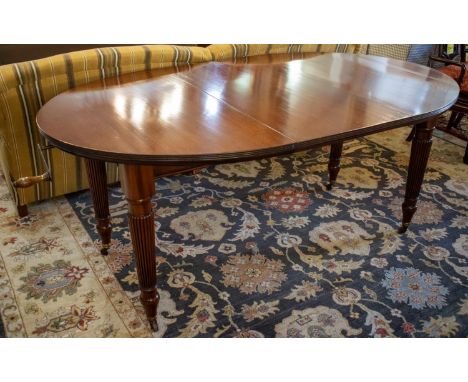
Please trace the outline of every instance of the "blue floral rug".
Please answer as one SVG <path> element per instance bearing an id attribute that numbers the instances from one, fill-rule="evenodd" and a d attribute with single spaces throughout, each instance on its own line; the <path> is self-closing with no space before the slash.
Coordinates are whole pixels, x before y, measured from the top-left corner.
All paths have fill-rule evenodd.
<path id="1" fill-rule="evenodd" d="M 407 235 L 398 235 L 406 174 L 407 157 L 393 152 L 369 140 L 364 139 L 347 142 L 336 189 L 326 190 L 328 147 L 270 159 L 209 167 L 195 175 L 174 176 L 157 180 L 155 197 L 158 286 L 161 296 L 158 320 L 162 336 L 170 337 L 467 337 L 468 330 L 468 185 L 433 169 L 428 169 L 417 212 Z M 137 304 L 138 288 L 126 216 L 126 203 L 120 188 L 116 187 L 109 191 L 113 228 L 112 248 L 106 260 L 125 291 Z M 98 242 L 89 192 L 70 195 L 68 199 L 82 223 L 93 239 Z"/>

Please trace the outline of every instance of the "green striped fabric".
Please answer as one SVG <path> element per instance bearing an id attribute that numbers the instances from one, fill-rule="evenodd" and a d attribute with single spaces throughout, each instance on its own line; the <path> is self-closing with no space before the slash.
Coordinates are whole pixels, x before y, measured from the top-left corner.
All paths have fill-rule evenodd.
<path id="1" fill-rule="evenodd" d="M 218 61 L 228 60 L 232 58 L 237 58 L 267 54 L 304 53 L 330 53 L 334 52 L 351 53 L 357 53 L 359 50 L 359 45 L 353 44 L 213 44 L 208 47 L 213 56 L 213 60 Z"/>
<path id="2" fill-rule="evenodd" d="M 46 170 L 37 148 L 38 143 L 43 146 L 48 145 L 39 133 L 35 120 L 36 114 L 41 106 L 53 97 L 69 89 L 98 80 L 104 80 L 125 74 L 160 69 L 186 67 L 191 65 L 211 61 L 211 53 L 206 48 L 160 45 L 147 45 L 94 49 L 58 55 L 47 58 L 15 64 L 0 66 L 0 156 L 4 173 L 8 181 L 23 177 L 41 174 Z M 45 150 L 44 155 L 53 177 L 52 182 L 43 182 L 33 187 L 15 190 L 10 182 L 9 186 L 19 204 L 26 204 L 83 189 L 88 187 L 85 168 L 82 159 L 55 149 Z M 117 166 L 108 164 L 108 182 L 114 182 L 118 180 Z M 167 69 L 160 72 L 167 73 Z"/>
<path id="3" fill-rule="evenodd" d="M 55 96 L 74 87 L 100 80 L 109 83 L 115 83 L 117 76 L 137 74 L 155 70 L 162 75 L 196 64 L 217 60 L 265 54 L 297 54 L 333 52 L 345 52 L 354 53 L 359 50 L 359 45 L 337 44 L 224 44 L 212 45 L 207 48 L 163 45 L 150 45 L 103 48 L 74 52 L 22 63 L 0 66 L 0 161 L 9 186 L 16 200 L 18 205 L 27 204 L 87 188 L 88 184 L 83 160 L 57 149 L 44 150 L 44 156 L 52 174 L 52 181 L 41 183 L 27 189 L 15 189 L 11 182 L 22 177 L 42 174 L 46 170 L 36 145 L 46 146 L 47 144 L 39 133 L 35 120 L 36 114 L 42 105 Z M 112 164 L 107 164 L 109 182 L 118 181 L 118 168 Z"/>

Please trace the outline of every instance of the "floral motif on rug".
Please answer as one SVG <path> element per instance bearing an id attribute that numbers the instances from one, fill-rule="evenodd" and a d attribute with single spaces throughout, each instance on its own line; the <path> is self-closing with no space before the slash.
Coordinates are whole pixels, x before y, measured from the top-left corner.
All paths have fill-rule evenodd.
<path id="1" fill-rule="evenodd" d="M 468 336 L 468 193 L 464 179 L 429 167 L 420 197 L 419 208 L 407 233 L 399 236 L 396 231 L 400 224 L 407 158 L 367 139 L 346 142 L 336 188 L 327 191 L 328 147 L 285 156 L 243 163 L 208 167 L 195 175 L 182 175 L 158 179 L 153 200 L 155 208 L 158 284 L 164 311 L 158 318 L 163 324 L 159 334 L 168 337 L 462 337 Z M 138 288 L 126 215 L 126 202 L 119 187 L 109 189 L 113 228 L 113 243 L 107 262 L 129 297 L 136 299 Z M 35 286 L 40 275 L 48 281 L 55 270 L 51 291 L 73 287 L 68 276 L 71 265 L 60 264 L 53 269 L 35 269 L 25 281 L 24 291 L 36 298 L 53 298 L 55 292 L 46 291 L 45 286 Z M 86 192 L 68 196 L 68 200 L 92 239 L 99 245 L 90 195 Z M 77 324 L 81 315 L 92 321 L 92 312 L 86 313 L 75 307 L 73 313 L 67 312 L 44 324 L 43 328 Z M 73 275 L 84 275 L 76 270 Z"/>
<path id="2" fill-rule="evenodd" d="M 26 276 L 19 278 L 25 283 L 17 290 L 27 294 L 27 299 L 41 299 L 45 304 L 50 300 L 57 301 L 57 298 L 63 293 L 70 295 L 76 294 L 77 286 L 80 286 L 80 280 L 88 273 L 89 269 L 71 265 L 71 263 L 63 260 L 57 260 L 52 264 L 41 264 L 31 269 Z"/>
<path id="3" fill-rule="evenodd" d="M 94 312 L 93 307 L 83 308 L 73 305 L 67 313 L 61 314 L 51 319 L 46 325 L 37 327 L 32 333 L 36 335 L 40 335 L 48 332 L 53 333 L 58 333 L 63 332 L 72 328 L 77 328 L 82 331 L 87 330 L 89 322 L 96 320 L 98 318 Z"/>

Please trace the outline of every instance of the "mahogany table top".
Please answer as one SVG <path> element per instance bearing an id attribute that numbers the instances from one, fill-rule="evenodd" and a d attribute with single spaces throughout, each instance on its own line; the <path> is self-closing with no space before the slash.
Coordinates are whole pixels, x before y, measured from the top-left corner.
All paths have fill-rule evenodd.
<path id="1" fill-rule="evenodd" d="M 448 109 L 457 99 L 459 88 L 455 81 L 435 70 L 419 65 L 381 57 L 333 53 L 300 60 L 263 63 L 261 59 L 253 60 L 258 63 L 208 63 L 177 73 L 171 73 L 171 69 L 163 76 L 146 73 L 141 80 L 129 82 L 125 78 L 91 84 L 58 95 L 41 108 L 37 116 L 38 128 L 53 144 L 64 150 L 84 157 L 122 163 L 165 164 L 235 160 L 292 152 L 318 145 L 361 136 L 388 129 L 422 122 Z"/>

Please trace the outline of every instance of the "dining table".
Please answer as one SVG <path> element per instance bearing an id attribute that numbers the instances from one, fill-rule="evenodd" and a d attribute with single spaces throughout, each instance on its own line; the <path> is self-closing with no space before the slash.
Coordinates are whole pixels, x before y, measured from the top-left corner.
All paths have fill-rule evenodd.
<path id="1" fill-rule="evenodd" d="M 37 124 L 40 132 L 52 146 L 85 159 L 98 230 L 102 241 L 102 252 L 106 254 L 112 232 L 106 184 L 106 161 L 120 164 L 121 185 L 128 203 L 128 222 L 135 259 L 141 299 L 151 328 L 157 329 L 157 307 L 159 299 L 156 271 L 155 217 L 151 200 L 155 192 L 154 170 L 204 166 L 210 164 L 244 161 L 292 153 L 331 144 L 328 167 L 330 188 L 334 186 L 339 172 L 344 141 L 391 129 L 412 125 L 415 129 L 408 166 L 400 234 L 405 233 L 417 208 L 417 203 L 432 144 L 432 134 L 437 117 L 453 105 L 459 93 L 458 84 L 449 77 L 428 67 L 383 57 L 352 54 L 333 53 L 298 57 L 264 56 L 153 71 L 113 77 L 77 87 L 54 97 L 41 108 L 37 115 Z"/>

